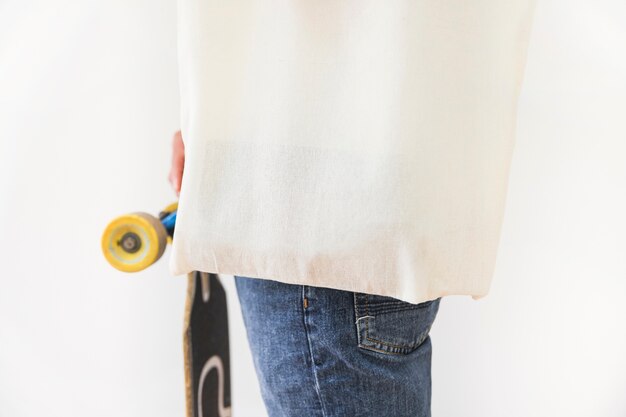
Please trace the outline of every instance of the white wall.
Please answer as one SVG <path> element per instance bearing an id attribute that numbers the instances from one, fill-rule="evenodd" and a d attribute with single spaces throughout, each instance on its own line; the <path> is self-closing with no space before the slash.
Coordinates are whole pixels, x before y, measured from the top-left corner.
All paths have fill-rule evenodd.
<path id="1" fill-rule="evenodd" d="M 134 210 L 157 211 L 176 199 L 167 182 L 171 134 L 177 128 L 178 110 L 174 0 L 75 0 L 47 1 L 0 0 L 0 218 L 2 222 L 0 294 L 0 417 L 48 416 L 183 416 L 182 325 L 185 278 L 169 276 L 164 260 L 147 271 L 130 276 L 117 272 L 106 264 L 98 248 L 102 229 L 113 216 Z M 433 331 L 433 415 L 440 417 L 587 417 L 623 417 L 626 413 L 626 331 L 626 214 L 626 4 L 621 0 L 539 0 L 521 101 L 518 136 L 497 270 L 490 296 L 477 302 L 458 295 L 444 299 Z M 223 276 L 230 300 L 235 415 L 241 417 L 264 416 L 231 277 Z"/>

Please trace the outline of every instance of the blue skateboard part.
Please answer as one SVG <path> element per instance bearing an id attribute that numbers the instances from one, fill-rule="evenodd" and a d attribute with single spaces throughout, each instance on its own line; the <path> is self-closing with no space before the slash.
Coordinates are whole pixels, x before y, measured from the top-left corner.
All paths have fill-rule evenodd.
<path id="1" fill-rule="evenodd" d="M 175 225 L 177 215 L 177 211 L 174 211 L 161 220 L 162 223 L 170 236 L 174 233 L 173 232 Z"/>

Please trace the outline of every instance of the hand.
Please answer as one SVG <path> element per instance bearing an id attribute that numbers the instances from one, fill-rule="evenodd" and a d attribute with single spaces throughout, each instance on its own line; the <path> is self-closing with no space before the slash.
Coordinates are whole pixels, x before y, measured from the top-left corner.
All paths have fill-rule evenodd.
<path id="1" fill-rule="evenodd" d="M 181 132 L 182 131 L 178 131 L 173 135 L 172 150 L 172 161 L 168 179 L 174 190 L 179 197 L 184 167 L 185 155 L 184 145 Z"/>

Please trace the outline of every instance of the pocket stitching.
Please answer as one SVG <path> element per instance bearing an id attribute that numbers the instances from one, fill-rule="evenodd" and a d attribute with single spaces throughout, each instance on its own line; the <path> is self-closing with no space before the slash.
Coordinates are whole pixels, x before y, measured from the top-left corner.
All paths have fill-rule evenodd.
<path id="1" fill-rule="evenodd" d="M 403 345 L 396 345 L 383 341 L 376 339 L 370 337 L 369 332 L 369 321 L 370 317 L 369 310 L 369 298 L 368 294 L 364 294 L 366 307 L 365 324 L 365 339 L 372 342 L 394 349 L 398 349 L 399 351 L 376 349 L 376 346 L 369 346 L 365 345 L 359 340 L 359 344 L 362 348 L 374 350 L 380 352 L 386 353 L 401 354 L 408 354 L 412 350 L 416 348 L 423 343 L 424 340 L 420 340 L 420 341 L 413 344 Z M 359 311 L 356 293 L 355 296 L 355 300 L 357 312 Z M 359 338 L 360 340 L 360 331 L 359 334 Z"/>

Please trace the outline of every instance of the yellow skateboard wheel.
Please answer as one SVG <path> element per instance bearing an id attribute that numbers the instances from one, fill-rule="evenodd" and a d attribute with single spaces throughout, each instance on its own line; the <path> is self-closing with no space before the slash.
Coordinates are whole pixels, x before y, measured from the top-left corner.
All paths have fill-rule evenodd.
<path id="1" fill-rule="evenodd" d="M 178 202 L 174 202 L 165 207 L 161 212 L 170 213 L 177 210 L 178 208 Z"/>
<path id="2" fill-rule="evenodd" d="M 136 212 L 118 217 L 108 224 L 103 234 L 101 243 L 104 256 L 113 267 L 124 272 L 135 272 L 143 270 L 157 261 L 164 254 L 168 236 L 165 228 L 158 218 L 143 212 Z"/>

